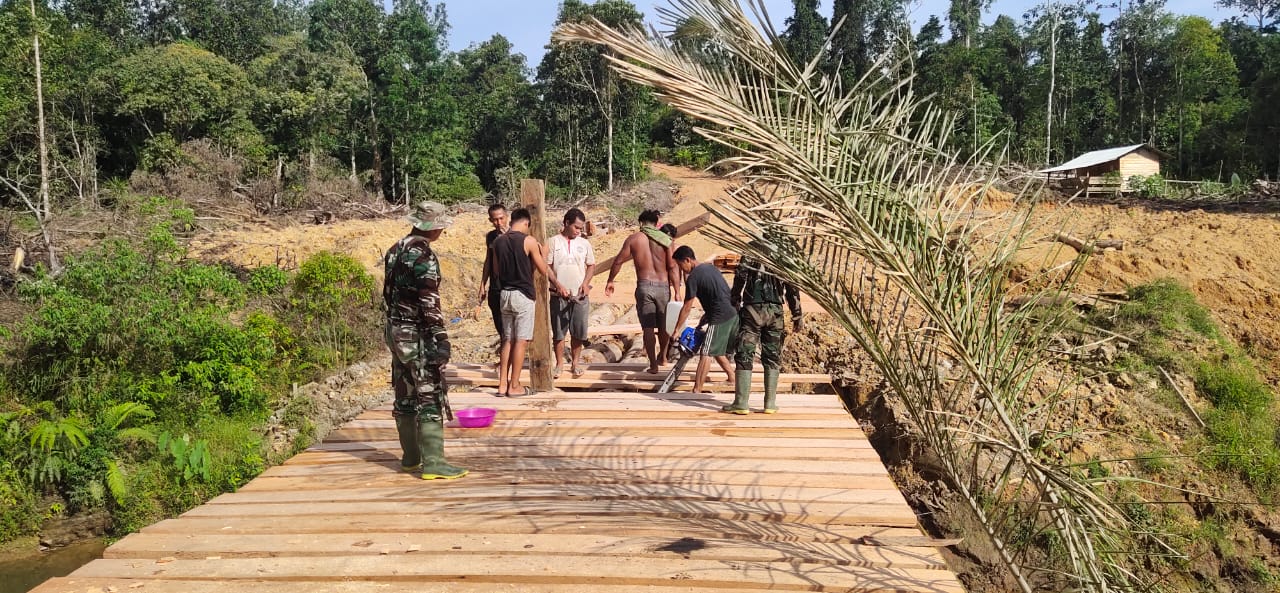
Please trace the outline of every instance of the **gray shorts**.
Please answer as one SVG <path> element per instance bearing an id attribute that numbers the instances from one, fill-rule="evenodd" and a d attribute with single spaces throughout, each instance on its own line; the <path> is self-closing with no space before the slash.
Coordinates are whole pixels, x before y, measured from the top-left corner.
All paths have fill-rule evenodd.
<path id="1" fill-rule="evenodd" d="M 533 331 L 535 302 L 517 290 L 502 290 L 501 295 L 501 308 L 503 324 L 503 339 L 508 341 L 513 340 L 531 340 Z"/>
<path id="2" fill-rule="evenodd" d="M 653 281 L 639 281 L 635 293 L 636 309 L 640 324 L 642 328 L 664 328 L 665 324 L 667 305 L 671 297 L 669 283 Z"/>
<path id="3" fill-rule="evenodd" d="M 585 299 L 580 301 L 575 299 L 567 299 L 557 296 L 551 296 L 550 301 L 551 328 L 553 341 L 561 341 L 568 335 L 581 342 L 587 342 L 588 324 L 588 316 L 590 309 L 589 301 Z"/>

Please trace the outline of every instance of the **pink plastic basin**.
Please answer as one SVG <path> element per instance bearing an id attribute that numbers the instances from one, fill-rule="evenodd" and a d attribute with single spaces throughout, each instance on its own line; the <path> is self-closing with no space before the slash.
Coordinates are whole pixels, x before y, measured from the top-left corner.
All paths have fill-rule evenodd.
<path id="1" fill-rule="evenodd" d="M 485 408 L 467 408 L 455 411 L 454 415 L 461 427 L 468 428 L 477 428 L 490 426 L 494 419 L 497 410 L 492 408 Z"/>

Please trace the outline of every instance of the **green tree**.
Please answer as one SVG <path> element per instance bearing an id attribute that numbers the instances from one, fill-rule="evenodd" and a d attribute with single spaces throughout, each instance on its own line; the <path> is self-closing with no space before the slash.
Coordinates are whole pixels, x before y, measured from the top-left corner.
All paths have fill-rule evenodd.
<path id="1" fill-rule="evenodd" d="M 838 73 L 847 88 L 867 74 L 876 61 L 892 52 L 898 36 L 904 32 L 905 12 L 900 0 L 835 0 L 831 26 L 835 31 L 831 34 L 832 46 L 828 56 L 830 71 Z"/>
<path id="2" fill-rule="evenodd" d="M 467 139 L 456 86 L 457 68 L 453 62 L 445 60 L 447 22 L 442 4 L 433 8 L 424 0 L 397 0 L 385 23 L 383 51 L 379 61 L 383 97 L 380 102 L 385 110 L 393 167 L 401 167 L 402 191 L 397 187 L 397 176 L 393 173 L 391 186 L 408 200 L 414 187 L 434 197 L 449 200 L 459 197 L 438 195 L 457 180 L 471 176 L 471 168 L 466 159 Z"/>
<path id="3" fill-rule="evenodd" d="M 1257 30 L 1274 29 L 1277 17 L 1280 13 L 1280 0 L 1216 0 L 1215 5 L 1223 8 L 1235 10 L 1253 19 L 1257 24 Z"/>
<path id="4" fill-rule="evenodd" d="M 368 0 L 318 0 L 307 7 L 308 41 L 313 51 L 343 57 L 348 56 L 360 65 L 365 77 L 365 92 L 361 103 L 363 115 L 358 116 L 356 110 L 352 110 L 348 123 L 348 148 L 352 171 L 352 183 L 356 182 L 356 154 L 359 146 L 363 145 L 370 156 L 374 187 L 382 192 L 383 148 L 380 140 L 378 96 L 383 82 L 379 64 L 383 51 L 383 31 L 385 15 L 380 5 Z"/>
<path id="5" fill-rule="evenodd" d="M 514 172 L 524 168 L 522 153 L 535 120 L 531 115 L 535 110 L 532 88 L 527 79 L 528 71 L 524 55 L 512 52 L 512 44 L 502 35 L 495 35 L 489 40 L 459 52 L 457 58 L 461 72 L 456 86 L 465 115 L 469 139 L 469 148 L 475 159 L 475 171 L 483 185 L 491 191 L 499 189 L 497 170 L 505 168 Z"/>
<path id="6" fill-rule="evenodd" d="M 818 0 L 792 0 L 793 14 L 785 20 L 783 36 L 787 53 L 796 64 L 802 67 L 806 65 L 817 55 L 825 41 L 829 25 L 826 20 L 818 11 Z"/>
<path id="7" fill-rule="evenodd" d="M 621 123 L 649 105 L 646 94 L 634 86 L 622 83 L 609 67 L 602 48 L 580 43 L 551 45 L 538 68 L 537 77 L 544 101 L 542 132 L 553 138 L 541 164 L 551 180 L 567 186 L 574 192 L 589 191 L 595 186 L 612 187 L 615 169 L 615 133 Z M 586 22 L 593 18 L 613 27 L 638 29 L 642 27 L 643 15 L 627 0 L 604 0 L 589 5 L 579 0 L 567 0 L 561 4 L 556 24 Z M 603 138 L 603 148 L 592 147 L 594 140 Z"/>
<path id="8" fill-rule="evenodd" d="M 1206 147 L 1199 137 L 1205 129 L 1233 127 L 1231 121 L 1242 107 L 1236 99 L 1237 69 L 1220 33 L 1205 18 L 1193 16 L 1178 18 L 1167 50 L 1160 59 L 1168 76 L 1164 86 L 1170 90 L 1162 94 L 1163 112 L 1160 118 L 1160 138 L 1167 145 L 1177 145 L 1177 169 L 1180 176 L 1209 173 L 1211 169 L 1205 166 L 1226 156 L 1216 150 L 1212 153 L 1202 152 Z M 1218 149 L 1229 149 L 1236 154 L 1232 148 L 1220 145 Z"/>
<path id="9" fill-rule="evenodd" d="M 236 137 L 241 129 L 254 129 L 248 118 L 249 101 L 243 100 L 252 94 L 252 88 L 244 71 L 224 58 L 186 43 L 175 43 L 162 47 L 145 49 L 117 61 L 100 73 L 98 84 L 104 102 L 115 114 L 133 123 L 143 138 L 153 140 L 166 137 L 179 144 L 189 139 L 200 138 L 220 139 L 231 148 L 243 150 L 250 148 L 245 139 Z"/>
<path id="10" fill-rule="evenodd" d="M 353 106 L 362 104 L 366 92 L 364 75 L 358 64 L 340 56 L 314 52 L 309 49 L 302 33 L 293 34 L 269 40 L 267 52 L 250 63 L 247 70 L 251 83 L 260 90 L 255 119 L 279 152 L 292 158 L 305 160 L 308 173 L 314 175 L 318 155 L 336 152 L 345 133 L 345 123 Z"/>
<path id="11" fill-rule="evenodd" d="M 183 0 L 178 9 L 178 21 L 187 38 L 234 63 L 244 65 L 267 50 L 267 39 L 282 32 L 282 24 L 275 6 L 271 0 Z"/>

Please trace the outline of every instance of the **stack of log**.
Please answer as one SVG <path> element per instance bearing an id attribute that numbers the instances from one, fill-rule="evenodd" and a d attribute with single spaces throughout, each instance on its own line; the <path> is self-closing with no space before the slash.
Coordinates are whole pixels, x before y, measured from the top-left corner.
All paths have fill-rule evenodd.
<path id="1" fill-rule="evenodd" d="M 1280 181 L 1256 180 L 1250 186 L 1255 198 L 1268 199 L 1280 199 Z"/>

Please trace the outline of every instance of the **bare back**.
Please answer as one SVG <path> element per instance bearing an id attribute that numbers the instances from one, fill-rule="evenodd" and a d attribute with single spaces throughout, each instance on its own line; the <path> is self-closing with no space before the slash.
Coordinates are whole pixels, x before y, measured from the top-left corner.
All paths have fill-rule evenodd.
<path id="1" fill-rule="evenodd" d="M 625 245 L 630 256 L 633 261 L 638 282 L 654 282 L 669 283 L 668 269 L 669 265 L 669 254 L 667 249 L 657 244 L 642 232 L 637 232 L 629 236 Z"/>

